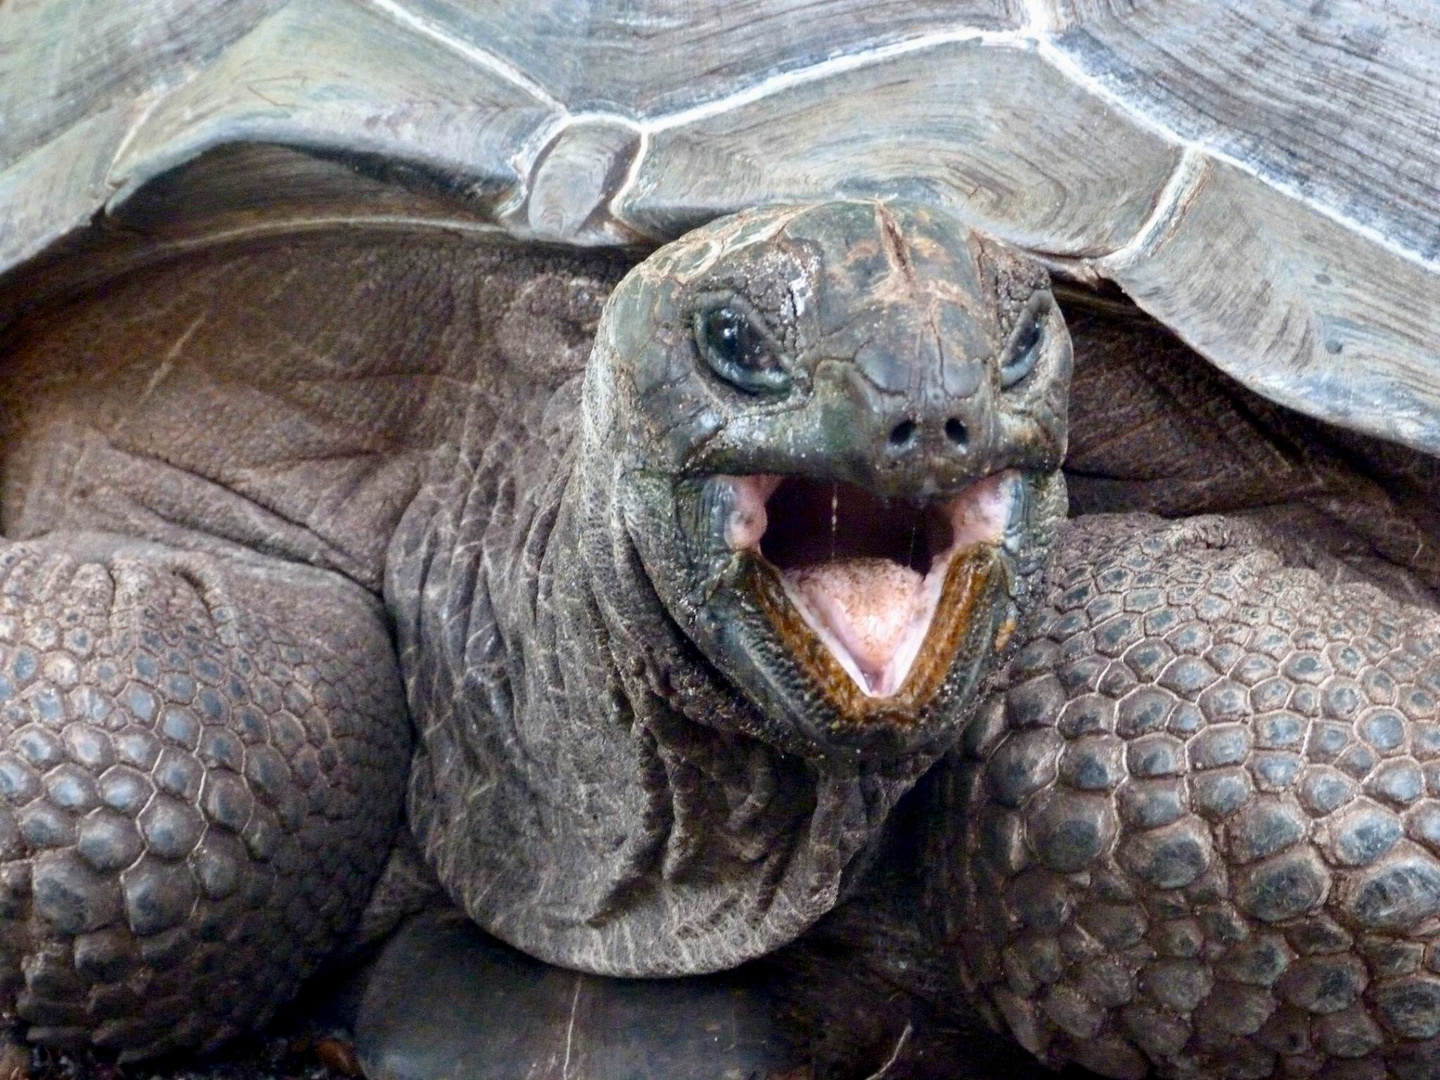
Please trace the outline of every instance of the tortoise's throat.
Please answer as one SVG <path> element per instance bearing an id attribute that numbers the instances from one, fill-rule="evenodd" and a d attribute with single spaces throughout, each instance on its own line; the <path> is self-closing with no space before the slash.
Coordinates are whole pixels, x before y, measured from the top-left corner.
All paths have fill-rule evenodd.
<path id="1" fill-rule="evenodd" d="M 887 698 L 901 691 L 924 645 L 944 597 L 947 574 L 955 557 L 979 543 L 999 543 L 1008 517 L 1008 501 L 1003 494 L 1003 474 L 983 479 L 956 497 L 928 502 L 885 500 L 852 485 L 768 476 L 730 478 L 736 495 L 726 537 L 733 549 L 755 548 L 777 571 L 786 599 L 855 684 L 869 698 Z"/>

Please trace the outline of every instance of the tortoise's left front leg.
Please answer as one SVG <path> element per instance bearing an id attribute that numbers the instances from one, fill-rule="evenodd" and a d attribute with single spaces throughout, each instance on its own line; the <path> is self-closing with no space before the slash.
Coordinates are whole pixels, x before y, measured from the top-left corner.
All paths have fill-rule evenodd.
<path id="1" fill-rule="evenodd" d="M 932 782 L 929 902 L 942 911 L 966 981 L 996 1021 L 1049 1064 L 1073 1061 L 1108 1076 L 1243 1077 L 1296 1076 L 1367 1078 L 1440 1076 L 1440 618 L 1373 588 L 1284 563 L 1279 539 L 1242 523 L 1212 517 L 1173 524 L 1138 515 L 1073 522 L 1056 555 L 1047 611 L 1011 667 L 1008 687 L 975 719 L 957 763 Z"/>

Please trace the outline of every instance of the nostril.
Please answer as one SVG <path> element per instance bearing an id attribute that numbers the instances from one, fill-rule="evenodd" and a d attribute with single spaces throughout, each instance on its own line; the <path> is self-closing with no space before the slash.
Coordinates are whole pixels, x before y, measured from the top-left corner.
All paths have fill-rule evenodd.
<path id="1" fill-rule="evenodd" d="M 917 424 L 912 420 L 905 420 L 896 425 L 890 433 L 889 440 L 891 446 L 902 449 L 908 446 L 914 441 L 917 430 Z"/>
<path id="2" fill-rule="evenodd" d="M 944 429 L 946 437 L 956 446 L 964 446 L 967 441 L 967 432 L 963 423 L 955 417 L 951 417 L 945 422 Z"/>

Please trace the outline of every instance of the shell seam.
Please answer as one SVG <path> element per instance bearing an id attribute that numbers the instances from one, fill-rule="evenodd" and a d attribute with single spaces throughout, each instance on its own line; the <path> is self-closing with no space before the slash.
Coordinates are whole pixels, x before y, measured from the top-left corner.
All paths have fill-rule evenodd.
<path id="1" fill-rule="evenodd" d="M 948 45 L 975 42 L 987 47 L 1026 47 L 1036 45 L 1036 38 L 1028 32 L 1018 30 L 996 31 L 965 28 L 920 35 L 863 52 L 841 54 L 806 67 L 773 75 L 734 93 L 673 112 L 662 114 L 640 121 L 641 127 L 658 132 L 696 122 L 766 98 L 790 88 L 881 63 L 889 59 Z"/>
<path id="2" fill-rule="evenodd" d="M 1329 205 L 1308 199 L 1294 186 L 1264 175 L 1256 168 L 1207 143 L 1185 139 L 1147 111 L 1117 94 L 1100 79 L 1086 71 L 1072 56 L 1046 37 L 1035 37 L 1038 55 L 1077 86 L 1088 92 L 1143 128 L 1178 147 L 1234 169 L 1307 210 L 1373 243 L 1385 251 L 1433 274 L 1440 266 L 1417 251 L 1403 246 L 1379 230 L 1355 220 Z M 1137 234 L 1137 240 L 1150 224 L 1148 220 Z M 1120 250 L 1131 248 L 1137 242 L 1133 239 Z"/>
<path id="3" fill-rule="evenodd" d="M 803 68 L 771 76 L 732 94 L 680 110 L 638 120 L 620 113 L 599 111 L 573 115 L 556 97 L 498 54 L 459 39 L 394 0 L 362 0 L 404 26 L 462 56 L 536 98 L 556 113 L 555 123 L 542 127 L 545 138 L 531 141 L 515 158 L 527 192 L 539 152 L 577 119 L 612 123 L 638 131 L 643 139 L 623 182 L 605 203 L 616 221 L 631 224 L 614 209 L 637 179 L 654 133 L 693 123 L 766 98 L 786 90 L 902 56 L 952 44 L 975 42 L 983 46 L 1033 49 L 1041 59 L 1078 86 L 1162 140 L 1182 149 L 1182 159 L 1169 179 L 1154 212 L 1125 245 L 1093 261 L 1104 264 L 1133 257 L 1174 214 L 1184 192 L 1170 189 L 1185 176 L 1198 183 L 1193 158 L 1202 158 L 1228 166 L 1347 231 L 1359 235 L 1390 254 L 1433 274 L 1438 264 L 1372 226 L 1357 221 L 1328 204 L 1309 199 L 1293 185 L 1264 175 L 1254 167 L 1211 145 L 1185 139 L 1146 110 L 1120 96 L 1049 37 L 1053 14 L 1043 0 L 1022 0 L 1027 22 L 1021 29 L 997 31 L 965 28 L 921 35 L 867 51 L 839 55 Z M 119 144 L 119 152 L 129 148 L 153 111 L 173 88 L 166 88 L 145 105 Z M 118 185 L 113 170 L 122 157 L 117 151 L 105 179 L 113 189 Z M 509 201 L 523 202 L 524 192 L 516 192 Z"/>
<path id="4" fill-rule="evenodd" d="M 558 112 L 567 113 L 565 106 L 547 90 L 499 55 L 452 36 L 440 27 L 393 0 L 363 0 L 368 4 L 384 12 L 393 19 L 427 38 L 438 43 L 527 92 Z"/>
<path id="5" fill-rule="evenodd" d="M 1210 174 L 1209 157 L 1201 150 L 1192 146 L 1185 146 L 1162 190 L 1156 204 L 1146 219 L 1126 243 L 1106 254 L 1088 261 L 1107 272 L 1134 262 L 1139 257 L 1153 252 L 1164 238 L 1174 231 L 1180 217 L 1193 200 Z"/>

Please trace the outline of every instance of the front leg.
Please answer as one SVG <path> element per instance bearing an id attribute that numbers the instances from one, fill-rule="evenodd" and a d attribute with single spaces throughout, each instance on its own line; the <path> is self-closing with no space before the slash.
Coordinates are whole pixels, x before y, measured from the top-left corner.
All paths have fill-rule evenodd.
<path id="1" fill-rule="evenodd" d="M 0 544 L 0 976 L 5 1011 L 28 1040 L 51 1046 L 92 1046 L 143 1056 L 182 1048 L 209 1047 L 267 1020 L 354 921 L 383 862 L 399 813 L 410 738 L 393 653 L 376 601 L 337 575 L 249 555 L 230 562 L 96 533 Z"/>
<path id="2" fill-rule="evenodd" d="M 931 902 L 942 910 L 967 983 L 1021 1043 L 1051 1064 L 1073 1061 L 1108 1076 L 1241 1077 L 1431 1077 L 1440 1065 L 1440 617 L 1364 585 L 1282 563 L 1277 540 L 1256 527 L 1215 517 L 1170 524 L 1146 516 L 1073 522 L 1055 560 L 1049 599 L 1033 638 L 1012 663 L 1008 685 L 968 730 L 963 757 L 932 790 L 957 827 L 933 829 Z"/>

